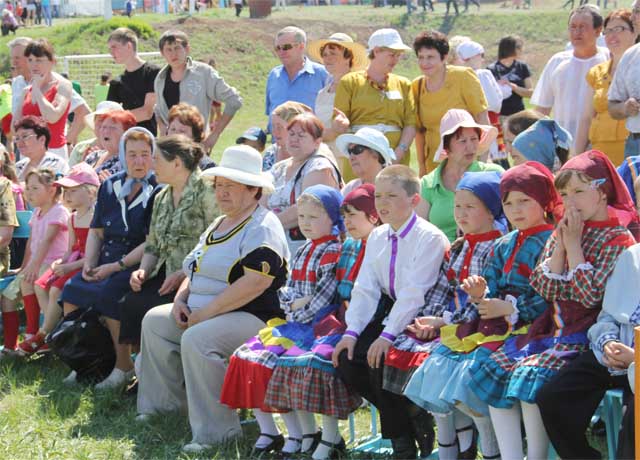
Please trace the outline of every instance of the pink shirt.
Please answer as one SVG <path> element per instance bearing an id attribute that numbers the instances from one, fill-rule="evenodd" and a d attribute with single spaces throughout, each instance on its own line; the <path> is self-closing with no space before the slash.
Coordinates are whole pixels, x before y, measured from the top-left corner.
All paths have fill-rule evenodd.
<path id="1" fill-rule="evenodd" d="M 42 263 L 49 265 L 54 261 L 62 257 L 68 249 L 69 230 L 68 229 L 70 214 L 64 206 L 58 203 L 42 216 L 39 208 L 35 209 L 29 223 L 31 230 L 31 241 L 30 246 L 32 258 L 35 255 L 39 246 L 45 236 L 48 225 L 59 225 L 60 230 L 56 235 L 49 248 L 49 250 Z"/>

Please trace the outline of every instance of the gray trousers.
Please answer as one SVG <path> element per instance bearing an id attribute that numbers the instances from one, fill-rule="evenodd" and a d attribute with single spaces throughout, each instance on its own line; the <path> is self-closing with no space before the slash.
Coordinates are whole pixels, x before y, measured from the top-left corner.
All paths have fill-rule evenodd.
<path id="1" fill-rule="evenodd" d="M 163 411 L 187 410 L 193 438 L 192 443 L 213 444 L 242 434 L 237 411 L 220 404 L 220 396 L 229 357 L 238 347 L 265 327 L 265 323 L 255 316 L 245 312 L 230 312 L 200 323 L 185 330 L 178 328 L 171 313 L 172 305 L 168 304 L 151 309 L 145 316 L 142 323 L 141 354 L 137 408 L 139 414 L 151 414 Z"/>

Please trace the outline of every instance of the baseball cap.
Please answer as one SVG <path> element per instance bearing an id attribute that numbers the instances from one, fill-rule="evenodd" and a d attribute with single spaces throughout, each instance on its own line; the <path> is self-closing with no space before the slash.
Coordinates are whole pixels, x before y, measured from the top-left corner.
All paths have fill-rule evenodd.
<path id="1" fill-rule="evenodd" d="M 91 166 L 84 162 L 80 162 L 72 167 L 68 174 L 64 177 L 54 182 L 57 185 L 70 188 L 85 184 L 99 186 L 100 182 L 97 174 Z"/>
<path id="2" fill-rule="evenodd" d="M 267 140 L 267 135 L 264 130 L 258 127 L 251 127 L 244 132 L 240 137 L 236 139 L 236 144 L 240 144 L 244 141 L 242 140 L 258 141 L 263 144 L 266 144 Z"/>

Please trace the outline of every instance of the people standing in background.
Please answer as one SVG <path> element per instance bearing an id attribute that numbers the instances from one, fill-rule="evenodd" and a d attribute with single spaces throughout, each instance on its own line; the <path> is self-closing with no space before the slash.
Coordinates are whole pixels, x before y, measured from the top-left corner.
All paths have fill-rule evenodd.
<path id="1" fill-rule="evenodd" d="M 498 59 L 487 67 L 498 82 L 505 97 L 502 102 L 502 106 L 500 112 L 501 117 L 509 116 L 525 109 L 523 98 L 529 98 L 533 93 L 533 86 L 531 76 L 531 72 L 527 64 L 519 60 L 523 51 L 523 40 L 519 37 L 510 35 L 502 38 L 499 43 L 498 50 Z"/>
<path id="2" fill-rule="evenodd" d="M 45 23 L 48 27 L 52 26 L 51 5 L 51 0 L 41 0 L 41 3 L 42 13 L 45 19 Z"/>
<path id="3" fill-rule="evenodd" d="M 236 17 L 239 17 L 241 13 L 243 5 L 243 0 L 234 0 L 234 5 L 235 9 Z"/>
<path id="4" fill-rule="evenodd" d="M 100 82 L 95 85 L 94 90 L 94 97 L 96 105 L 102 102 L 107 100 L 110 84 L 112 77 L 111 72 L 107 72 L 103 73 L 100 78 Z"/>
<path id="5" fill-rule="evenodd" d="M 136 34 L 130 29 L 123 27 L 113 31 L 109 37 L 108 42 L 109 52 L 116 63 L 124 65 L 125 69 L 124 73 L 110 82 L 107 100 L 120 103 L 124 109 L 131 111 L 136 118 L 138 126 L 144 127 L 153 133 L 157 133 L 157 126 L 154 116 L 154 108 L 156 101 L 153 84 L 154 80 L 160 69 L 157 65 L 143 61 L 137 54 L 138 39 Z"/>

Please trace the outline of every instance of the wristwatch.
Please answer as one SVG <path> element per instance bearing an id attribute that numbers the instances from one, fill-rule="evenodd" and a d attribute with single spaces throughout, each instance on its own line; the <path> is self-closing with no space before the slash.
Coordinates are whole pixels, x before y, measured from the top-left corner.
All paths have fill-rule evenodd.
<path id="1" fill-rule="evenodd" d="M 124 258 L 122 258 L 118 260 L 117 263 L 120 268 L 120 271 L 124 271 L 127 267 L 124 262 Z"/>
<path id="2" fill-rule="evenodd" d="M 407 144 L 401 143 L 399 145 L 398 143 L 398 148 L 399 148 L 404 152 L 406 152 L 408 149 L 409 148 Z"/>

